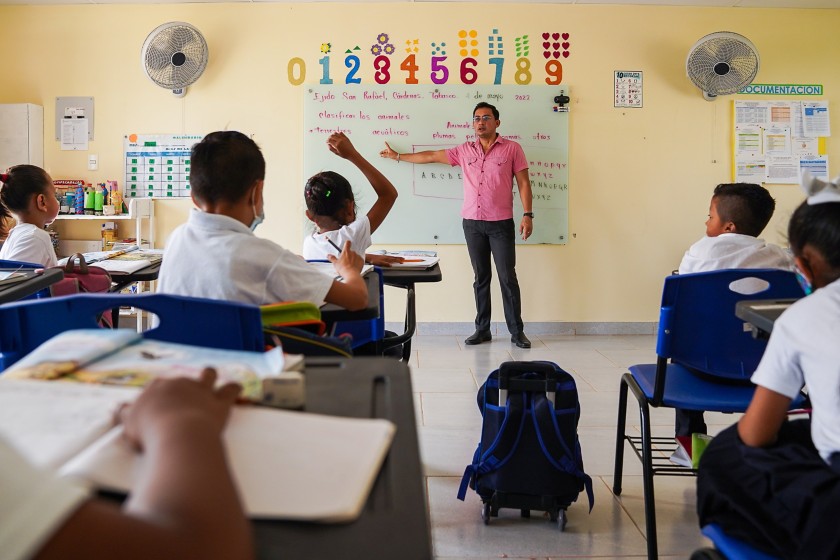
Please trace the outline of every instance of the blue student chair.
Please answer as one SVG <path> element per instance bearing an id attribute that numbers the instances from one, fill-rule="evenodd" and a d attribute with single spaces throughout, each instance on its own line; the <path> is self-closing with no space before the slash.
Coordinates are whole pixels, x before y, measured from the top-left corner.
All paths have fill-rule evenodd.
<path id="1" fill-rule="evenodd" d="M 773 556 L 756 549 L 750 545 L 726 534 L 718 524 L 710 524 L 702 527 L 701 532 L 714 543 L 715 549 L 704 548 L 696 551 L 691 555 L 690 560 L 780 560 L 779 557 Z"/>
<path id="2" fill-rule="evenodd" d="M 20 261 L 0 259 L 0 268 L 5 269 L 40 269 L 45 268 L 43 265 L 35 263 Z M 24 300 L 45 298 L 50 296 L 50 292 L 49 288 L 46 288 L 24 298 Z"/>
<path id="3" fill-rule="evenodd" d="M 104 311 L 122 306 L 132 306 L 154 313 L 159 319 L 159 326 L 144 332 L 144 338 L 223 349 L 255 351 L 264 351 L 264 343 L 260 311 L 258 306 L 232 302 L 171 295 L 147 293 L 135 295 L 83 294 L 11 303 L 0 306 L 0 372 L 55 335 L 71 329 L 100 328 L 96 318 Z"/>
<path id="4" fill-rule="evenodd" d="M 736 302 L 746 300 L 803 297 L 803 292 L 793 272 L 767 269 L 743 269 L 670 276 L 665 279 L 658 327 L 655 364 L 635 364 L 622 376 L 620 386 L 613 490 L 616 495 L 621 495 L 624 445 L 628 441 L 642 463 L 648 558 L 657 558 L 657 549 L 653 479 L 654 475 L 696 476 L 696 470 L 671 464 L 669 457 L 675 446 L 674 437 L 651 437 L 650 407 L 680 408 L 687 410 L 735 413 L 746 411 L 755 389 L 749 381 L 764 351 L 767 341 L 755 338 L 735 314 Z M 641 424 L 641 437 L 626 435 L 625 426 L 628 388 L 638 400 Z M 746 294 L 733 291 L 731 284 L 745 279 L 754 284 L 766 284 L 766 288 L 756 293 Z"/>

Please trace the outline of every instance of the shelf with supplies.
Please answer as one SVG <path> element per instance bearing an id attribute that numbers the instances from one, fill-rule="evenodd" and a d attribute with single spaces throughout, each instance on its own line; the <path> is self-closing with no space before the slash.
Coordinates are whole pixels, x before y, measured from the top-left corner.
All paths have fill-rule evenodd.
<path id="1" fill-rule="evenodd" d="M 123 231 L 123 238 L 133 236 L 137 245 L 142 249 L 155 249 L 155 222 L 154 201 L 149 198 L 132 198 L 125 201 L 129 213 L 112 215 L 59 214 L 51 226 L 60 235 L 56 250 L 57 256 L 61 258 L 77 253 L 89 253 L 103 250 L 103 241 L 101 225 L 107 223 L 130 225 L 126 221 L 133 221 L 133 231 Z M 141 310 L 132 307 L 120 310 L 121 317 L 134 317 L 138 332 L 144 330 L 151 318 Z M 151 290 L 150 281 L 138 281 L 124 288 L 126 292 L 137 293 Z M 72 230 L 75 239 L 67 239 L 68 229 Z M 97 225 L 95 237 L 92 232 L 93 224 Z M 120 242 L 122 237 L 116 236 L 115 241 Z M 73 227 L 78 223 L 82 227 Z"/>
<path id="2" fill-rule="evenodd" d="M 128 209 L 128 214 L 108 215 L 58 214 L 52 226 L 59 231 L 59 242 L 57 250 L 59 258 L 78 252 L 87 252 L 103 250 L 102 241 L 86 234 L 82 240 L 64 238 L 63 225 L 69 222 L 97 222 L 101 224 L 107 222 L 116 222 L 128 220 L 134 221 L 134 228 L 133 237 L 141 248 L 153 249 L 155 245 L 155 225 L 154 200 L 146 198 L 133 198 L 126 201 Z M 144 221 L 147 221 L 147 230 L 144 236 Z"/>

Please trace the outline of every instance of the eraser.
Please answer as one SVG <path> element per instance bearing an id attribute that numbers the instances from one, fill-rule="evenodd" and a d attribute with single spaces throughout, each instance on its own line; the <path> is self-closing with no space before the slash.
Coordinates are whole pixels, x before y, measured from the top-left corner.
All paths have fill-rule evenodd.
<path id="1" fill-rule="evenodd" d="M 275 376 L 262 379 L 262 400 L 261 404 L 278 408 L 295 409 L 303 408 L 305 401 L 305 395 L 304 376 L 299 372 L 283 372 Z"/>

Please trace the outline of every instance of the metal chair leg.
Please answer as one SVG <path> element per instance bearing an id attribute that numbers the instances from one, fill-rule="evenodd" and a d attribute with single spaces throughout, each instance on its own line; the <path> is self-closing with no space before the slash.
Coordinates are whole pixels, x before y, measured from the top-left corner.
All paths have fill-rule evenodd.
<path id="1" fill-rule="evenodd" d="M 620 384 L 618 410 L 615 452 L 614 478 L 613 481 L 613 491 L 616 496 L 620 495 L 622 490 L 623 467 L 626 427 L 626 413 L 628 388 L 623 375 Z"/>
<path id="2" fill-rule="evenodd" d="M 642 452 L 643 474 L 644 502 L 648 556 L 649 560 L 655 560 L 658 556 L 655 511 L 655 500 L 653 480 L 652 448 L 649 406 L 646 401 L 639 401 L 642 436 Z"/>

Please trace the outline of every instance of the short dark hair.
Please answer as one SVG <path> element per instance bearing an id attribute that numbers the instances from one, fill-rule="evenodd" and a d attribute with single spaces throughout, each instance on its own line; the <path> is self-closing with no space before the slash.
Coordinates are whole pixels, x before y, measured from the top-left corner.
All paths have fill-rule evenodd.
<path id="1" fill-rule="evenodd" d="M 45 170 L 37 166 L 24 164 L 11 167 L 8 172 L 0 176 L 0 181 L 3 185 L 0 189 L 0 220 L 11 217 L 11 212 L 18 213 L 26 211 L 29 206 L 32 196 L 43 194 L 54 197 L 53 183 Z"/>
<path id="2" fill-rule="evenodd" d="M 219 131 L 208 134 L 198 143 L 193 146 L 191 153 L 191 162 L 190 183 L 193 194 L 198 200 L 209 202 L 225 201 L 236 202 L 246 195 L 254 183 L 265 178 L 265 160 L 258 146 L 251 138 L 237 131 Z"/>
<path id="3" fill-rule="evenodd" d="M 830 266 L 836 271 L 840 271 L 840 202 L 829 202 L 811 205 L 804 201 L 794 212 L 788 225 L 788 239 L 793 255 L 800 256 L 806 244 L 820 252 Z"/>
<path id="4" fill-rule="evenodd" d="M 713 196 L 717 202 L 717 212 L 722 222 L 734 222 L 737 233 L 758 237 L 770 221 L 775 209 L 775 201 L 764 187 L 756 184 L 746 183 L 717 184 Z"/>
<path id="5" fill-rule="evenodd" d="M 479 102 L 474 108 L 473 112 L 473 116 L 475 116 L 476 110 L 484 108 L 490 109 L 495 119 L 495 120 L 499 120 L 499 112 L 496 107 L 488 103 L 484 102 Z"/>
<path id="6" fill-rule="evenodd" d="M 312 176 L 307 182 L 304 189 L 304 195 L 307 209 L 313 214 L 319 216 L 335 217 L 340 210 L 345 207 L 348 200 L 355 201 L 350 183 L 344 176 L 332 171 L 325 171 Z"/>

